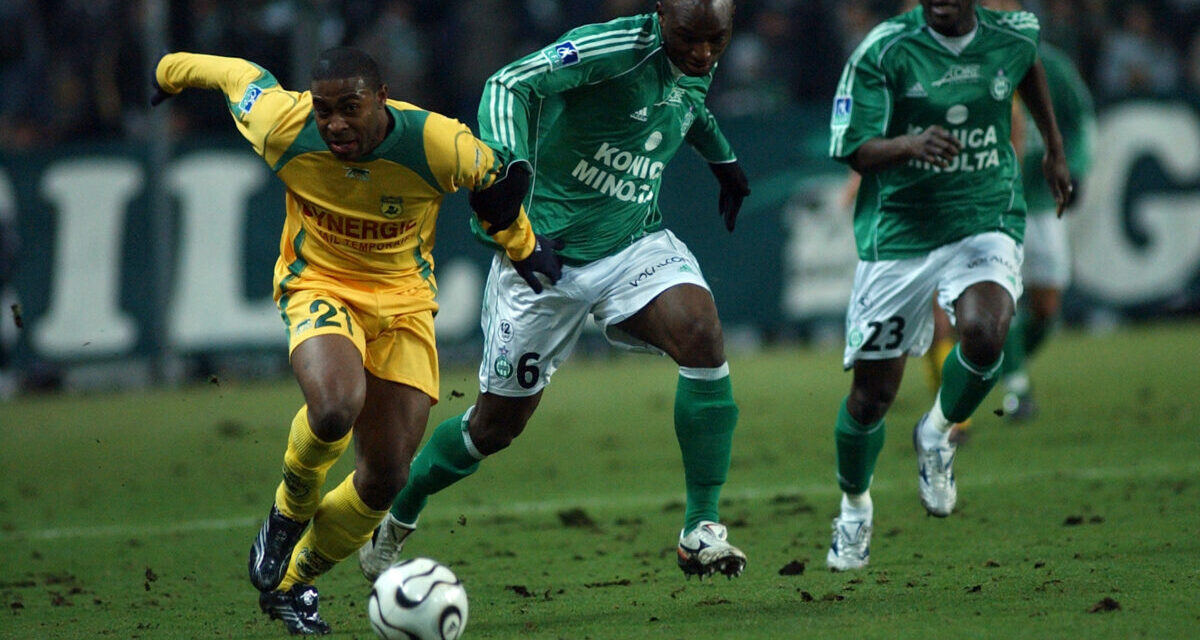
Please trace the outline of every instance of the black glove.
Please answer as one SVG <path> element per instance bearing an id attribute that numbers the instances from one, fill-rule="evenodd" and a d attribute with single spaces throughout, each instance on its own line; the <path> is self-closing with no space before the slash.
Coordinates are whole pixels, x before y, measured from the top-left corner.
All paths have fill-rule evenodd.
<path id="1" fill-rule="evenodd" d="M 151 107 L 155 107 L 175 95 L 165 91 L 158 86 L 156 82 L 152 82 L 152 86 L 153 92 L 150 98 L 150 103 Z"/>
<path id="2" fill-rule="evenodd" d="M 544 274 L 552 286 L 561 278 L 562 266 L 562 258 L 554 252 L 562 249 L 565 245 L 562 240 L 535 234 L 535 246 L 533 252 L 523 260 L 513 261 L 513 265 L 518 274 L 528 283 L 535 293 L 541 293 L 544 286 L 536 274 Z"/>
<path id="3" fill-rule="evenodd" d="M 156 76 L 152 71 L 151 84 L 151 88 L 152 92 L 149 101 L 151 107 L 155 107 L 177 94 L 169 93 L 165 91 L 158 85 Z M 168 53 L 164 51 L 160 56 L 160 59 Z"/>
<path id="4" fill-rule="evenodd" d="M 751 193 L 747 179 L 738 161 L 726 163 L 709 163 L 710 169 L 720 184 L 719 211 L 725 222 L 725 226 L 730 232 L 734 231 L 737 216 L 744 198 Z"/>

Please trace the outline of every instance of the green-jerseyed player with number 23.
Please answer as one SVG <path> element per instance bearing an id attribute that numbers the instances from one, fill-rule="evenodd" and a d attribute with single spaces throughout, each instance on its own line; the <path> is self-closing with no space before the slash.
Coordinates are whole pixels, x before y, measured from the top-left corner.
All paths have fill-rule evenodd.
<path id="1" fill-rule="evenodd" d="M 859 259 L 847 314 L 844 368 L 853 370 L 852 386 L 836 417 L 837 476 L 843 495 L 826 563 L 834 570 L 853 570 L 867 565 L 874 512 L 868 488 L 884 438 L 884 415 L 898 392 L 907 356 L 924 354 L 934 333 L 930 298 L 934 295 L 956 324 L 961 340 L 943 364 L 942 382 L 933 406 L 914 426 L 920 500 L 930 514 L 944 518 L 953 511 L 957 495 L 953 468 L 956 446 L 948 440 L 951 426 L 968 418 L 996 383 L 1001 369 L 1003 344 L 1022 288 L 1020 271 L 1026 211 L 1018 159 L 1010 142 L 1013 93 L 1018 90 L 1047 145 L 1042 168 L 1061 211 L 1071 187 L 1066 158 L 1038 54 L 1039 24 L 1032 13 L 993 11 L 976 6 L 975 0 L 921 0 L 920 6 L 876 26 L 853 53 L 845 66 L 834 101 L 830 155 L 864 175 L 855 206 L 854 227 Z"/>
<path id="2" fill-rule="evenodd" d="M 707 160 L 721 187 L 718 208 L 730 232 L 749 187 L 732 150 L 704 103 L 717 61 L 732 36 L 733 0 L 662 0 L 656 12 L 576 28 L 551 45 L 504 66 L 486 82 L 479 110 L 481 136 L 515 170 L 524 163 L 530 167 L 532 185 L 525 206 L 536 233 L 564 243 L 562 280 L 536 297 L 519 290 L 511 261 L 497 252 L 485 288 L 482 315 L 484 352 L 479 371 L 480 392 L 473 408 L 440 424 L 414 460 L 410 478 L 373 541 L 360 553 L 360 564 L 368 579 L 387 567 L 412 529 L 429 495 L 472 474 L 484 458 L 507 447 L 525 428 L 554 372 L 568 358 L 590 314 L 613 345 L 668 354 L 678 365 L 674 426 L 683 460 L 687 505 L 678 546 L 678 564 L 686 574 L 735 576 L 745 567 L 746 556 L 729 542 L 718 516 L 718 498 L 726 476 L 737 415 L 715 303 L 694 255 L 664 226 L 657 200 L 664 167 L 685 142 Z M 623 419 L 614 403 L 613 419 Z"/>

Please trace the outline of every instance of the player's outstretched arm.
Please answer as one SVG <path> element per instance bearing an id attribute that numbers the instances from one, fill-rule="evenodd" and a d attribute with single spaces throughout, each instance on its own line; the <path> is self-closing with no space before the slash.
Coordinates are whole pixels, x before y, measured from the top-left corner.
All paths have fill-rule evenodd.
<path id="1" fill-rule="evenodd" d="M 742 203 L 745 197 L 749 196 L 751 192 L 747 178 L 736 159 L 730 162 L 718 163 L 709 163 L 710 169 L 720 184 L 719 205 L 718 209 L 728 231 L 733 232 Z"/>

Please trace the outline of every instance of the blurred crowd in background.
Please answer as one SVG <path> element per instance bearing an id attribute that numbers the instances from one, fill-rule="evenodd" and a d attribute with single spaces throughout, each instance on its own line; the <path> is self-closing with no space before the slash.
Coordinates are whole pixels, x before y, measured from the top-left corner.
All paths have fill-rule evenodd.
<path id="1" fill-rule="evenodd" d="M 654 10 L 653 0 L 163 0 L 167 9 L 165 38 L 167 49 L 245 57 L 272 71 L 285 87 L 306 90 L 309 62 L 321 49 L 350 44 L 366 49 L 380 62 L 391 96 L 473 123 L 483 81 L 502 64 L 547 45 L 572 26 Z M 158 54 L 147 50 L 146 0 L 0 0 L 0 151 L 42 150 L 62 142 L 145 136 L 150 63 Z M 770 113 L 797 102 L 830 100 L 845 58 L 876 23 L 900 10 L 903 0 L 745 0 L 738 3 L 733 43 L 723 59 L 709 101 L 718 117 Z M 1040 16 L 1043 39 L 1071 53 L 1101 103 L 1132 95 L 1171 95 L 1200 92 L 1200 0 L 1026 0 L 1025 7 Z M 177 101 L 172 126 L 179 134 L 229 128 L 225 111 L 197 101 Z"/>

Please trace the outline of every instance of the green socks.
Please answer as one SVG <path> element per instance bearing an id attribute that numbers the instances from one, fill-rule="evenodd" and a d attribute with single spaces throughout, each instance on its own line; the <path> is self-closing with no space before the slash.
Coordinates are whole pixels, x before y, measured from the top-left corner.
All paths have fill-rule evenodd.
<path id="1" fill-rule="evenodd" d="M 727 365 L 716 369 L 680 368 L 675 401 L 675 429 L 681 452 L 684 467 L 687 503 L 684 532 L 689 532 L 703 521 L 718 521 L 718 505 L 720 490 L 725 482 L 730 462 L 733 432 L 738 418 L 738 408 L 733 399 Z"/>
<path id="2" fill-rule="evenodd" d="M 391 512 L 396 519 L 405 524 L 415 524 L 420 513 L 425 506 L 429 496 L 474 473 L 478 468 L 482 456 L 467 447 L 467 427 L 468 412 L 449 419 L 438 425 L 428 441 L 420 450 L 411 463 L 409 480 L 392 504 Z"/>
<path id="3" fill-rule="evenodd" d="M 959 423 L 966 420 L 982 402 L 999 379 L 999 375 L 1005 358 L 1003 354 L 996 362 L 987 367 L 981 367 L 968 361 L 961 353 L 961 346 L 957 344 L 943 365 L 942 385 L 939 392 L 939 400 L 945 416 L 951 423 Z"/>
<path id="4" fill-rule="evenodd" d="M 885 439 L 885 425 L 883 419 L 869 425 L 862 425 L 850 415 L 846 407 L 846 402 L 844 398 L 839 409 L 835 430 L 838 482 L 840 487 L 845 493 L 855 495 L 865 493 L 869 488 L 876 462 Z"/>

